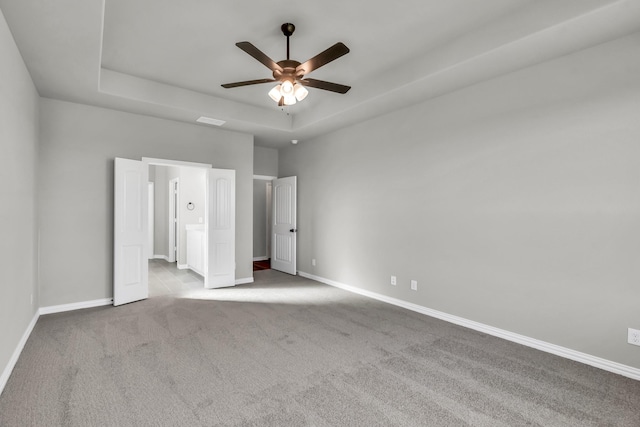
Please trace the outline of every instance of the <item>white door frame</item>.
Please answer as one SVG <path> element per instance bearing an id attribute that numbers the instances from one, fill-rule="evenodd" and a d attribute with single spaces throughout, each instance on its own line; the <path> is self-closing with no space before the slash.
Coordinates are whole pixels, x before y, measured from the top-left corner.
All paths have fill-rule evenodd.
<path id="1" fill-rule="evenodd" d="M 169 217 L 168 221 L 170 226 L 168 236 L 169 254 L 168 258 L 169 262 L 176 262 L 179 258 L 179 221 L 179 209 L 175 209 L 179 204 L 179 194 L 180 188 L 179 181 L 179 177 L 169 180 Z"/>
<path id="2" fill-rule="evenodd" d="M 148 234 L 149 232 L 148 241 L 149 242 L 148 257 L 149 259 L 153 259 L 155 254 L 154 248 L 155 230 L 155 223 L 154 219 L 155 215 L 155 187 L 154 182 L 148 182 Z"/>

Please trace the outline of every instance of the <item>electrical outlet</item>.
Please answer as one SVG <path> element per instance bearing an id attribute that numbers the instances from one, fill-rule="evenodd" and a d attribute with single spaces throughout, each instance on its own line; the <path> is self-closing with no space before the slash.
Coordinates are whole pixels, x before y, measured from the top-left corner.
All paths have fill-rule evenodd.
<path id="1" fill-rule="evenodd" d="M 411 280 L 410 285 L 411 283 L 411 290 L 417 291 L 417 281 L 415 280 Z"/>
<path id="2" fill-rule="evenodd" d="M 640 330 L 629 328 L 628 329 L 628 343 L 634 345 L 640 346 Z"/>
<path id="3" fill-rule="evenodd" d="M 397 283 L 397 281 L 396 276 L 391 276 L 390 283 L 395 286 Z"/>
<path id="4" fill-rule="evenodd" d="M 312 259 L 311 264 L 312 262 L 312 266 L 316 266 L 316 259 Z"/>

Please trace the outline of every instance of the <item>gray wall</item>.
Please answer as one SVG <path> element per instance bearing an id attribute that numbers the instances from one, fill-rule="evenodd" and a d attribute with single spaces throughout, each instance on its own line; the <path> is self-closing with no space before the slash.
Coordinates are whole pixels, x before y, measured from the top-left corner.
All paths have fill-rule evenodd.
<path id="1" fill-rule="evenodd" d="M 112 297 L 113 234 L 113 157 L 136 159 L 144 157 L 210 163 L 216 168 L 236 170 L 237 189 L 236 200 L 236 278 L 252 278 L 252 214 L 253 136 L 211 128 L 48 99 L 42 99 L 40 105 L 41 126 L 40 165 L 40 196 L 39 216 L 41 231 L 40 248 L 41 306 L 47 306 Z"/>
<path id="2" fill-rule="evenodd" d="M 2 276 L 0 282 L 0 374 L 2 374 L 18 344 L 35 314 L 38 306 L 37 271 L 36 185 L 38 126 L 38 95 L 6 23 L 4 16 L 0 10 L 0 66 L 2 77 L 0 81 L 0 157 L 2 164 L 0 178 L 3 184 L 0 188 L 0 264 Z"/>
<path id="3" fill-rule="evenodd" d="M 639 68 L 635 59 L 640 36 L 635 35 L 474 86 L 281 150 L 279 160 L 280 176 L 298 175 L 298 270 L 625 364 L 640 369 L 640 348 L 626 343 L 627 327 L 640 328 L 640 262 L 640 171 Z M 418 291 L 410 291 L 409 280 L 418 280 Z M 390 275 L 398 276 L 398 286 L 389 286 Z"/>
<path id="4" fill-rule="evenodd" d="M 149 177 L 150 181 L 154 182 L 154 241 L 153 256 L 168 256 L 168 210 L 168 182 L 166 178 L 166 167 L 162 166 L 151 165 L 149 169 Z"/>
<path id="5" fill-rule="evenodd" d="M 258 147 L 254 147 L 254 175 L 277 176 L 278 170 L 278 150 L 272 148 Z"/>

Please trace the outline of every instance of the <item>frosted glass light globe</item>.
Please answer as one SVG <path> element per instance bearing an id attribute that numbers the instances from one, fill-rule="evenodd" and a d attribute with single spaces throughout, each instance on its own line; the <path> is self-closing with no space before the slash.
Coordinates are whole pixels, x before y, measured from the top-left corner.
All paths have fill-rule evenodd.
<path id="1" fill-rule="evenodd" d="M 288 81 L 283 82 L 281 86 L 281 92 L 282 96 L 284 96 L 293 95 L 294 91 L 294 89 L 293 85 L 290 81 L 286 80 Z"/>

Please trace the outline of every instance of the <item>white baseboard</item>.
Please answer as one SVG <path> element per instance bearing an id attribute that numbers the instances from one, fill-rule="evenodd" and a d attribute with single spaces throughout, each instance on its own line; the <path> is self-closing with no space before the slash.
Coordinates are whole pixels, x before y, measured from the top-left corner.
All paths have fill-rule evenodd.
<path id="1" fill-rule="evenodd" d="M 408 302 L 348 285 L 300 271 L 297 272 L 301 276 L 307 278 L 354 293 L 391 304 L 452 323 L 533 348 L 565 358 L 579 362 L 636 380 L 640 380 L 640 369 L 598 357 L 536 339 L 449 314 Z"/>
<path id="2" fill-rule="evenodd" d="M 269 257 L 265 256 L 260 256 L 258 257 L 254 257 L 253 259 L 254 263 L 256 261 L 265 261 L 270 259 Z"/>
<path id="3" fill-rule="evenodd" d="M 189 268 L 188 264 L 177 264 L 177 269 L 178 269 L 182 270 L 187 269 Z"/>
<path id="4" fill-rule="evenodd" d="M 236 279 L 235 282 L 236 285 L 247 284 L 255 282 L 253 277 L 247 277 L 249 278 L 244 278 Z"/>
<path id="5" fill-rule="evenodd" d="M 162 259 L 168 262 L 169 262 L 169 257 L 165 255 L 161 255 L 155 254 L 152 257 L 152 259 Z"/>
<path id="6" fill-rule="evenodd" d="M 42 315 L 50 314 L 75 310 L 95 307 L 109 305 L 113 304 L 113 298 L 104 298 L 106 299 L 101 299 L 60 305 L 43 307 L 39 308 L 39 314 Z"/>
<path id="7" fill-rule="evenodd" d="M 12 355 L 0 376 L 0 395 L 2 393 L 25 345 L 39 317 L 39 311 L 36 311 L 32 319 L 20 340 Z"/>

